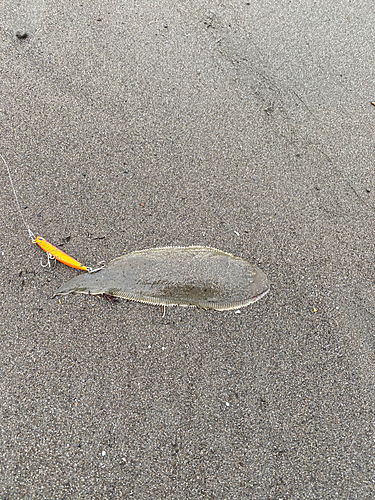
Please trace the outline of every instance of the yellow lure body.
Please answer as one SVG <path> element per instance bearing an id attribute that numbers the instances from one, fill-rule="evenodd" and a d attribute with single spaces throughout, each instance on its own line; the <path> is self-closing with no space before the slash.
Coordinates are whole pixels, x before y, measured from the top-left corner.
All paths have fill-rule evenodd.
<path id="1" fill-rule="evenodd" d="M 33 242 L 37 244 L 44 251 L 48 254 L 52 256 L 57 260 L 66 265 L 73 268 L 85 271 L 90 271 L 87 267 L 76 260 L 46 240 L 42 237 L 36 236 Z"/>

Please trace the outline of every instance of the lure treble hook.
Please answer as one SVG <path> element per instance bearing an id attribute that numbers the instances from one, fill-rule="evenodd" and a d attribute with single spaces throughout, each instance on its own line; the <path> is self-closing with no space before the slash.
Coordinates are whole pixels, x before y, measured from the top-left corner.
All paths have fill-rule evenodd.
<path id="1" fill-rule="evenodd" d="M 47 260 L 46 264 L 43 264 L 43 258 L 41 258 L 40 263 L 41 267 L 45 268 L 48 267 L 50 268 L 51 266 L 51 261 L 55 261 L 56 263 L 56 258 L 51 254 L 48 251 L 46 255 L 47 256 Z"/>

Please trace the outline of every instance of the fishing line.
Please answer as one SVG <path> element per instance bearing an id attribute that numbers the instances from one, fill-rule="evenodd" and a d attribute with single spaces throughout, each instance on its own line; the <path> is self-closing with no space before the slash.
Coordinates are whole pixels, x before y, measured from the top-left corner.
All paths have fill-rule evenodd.
<path id="1" fill-rule="evenodd" d="M 2 155 L 0 153 L 0 156 L 2 159 L 6 167 L 11 185 L 15 199 L 17 207 L 19 211 L 22 220 L 25 226 L 32 241 L 34 241 L 36 238 L 34 234 L 31 230 L 24 217 L 22 211 L 12 179 L 10 170 L 8 165 L 6 161 Z"/>

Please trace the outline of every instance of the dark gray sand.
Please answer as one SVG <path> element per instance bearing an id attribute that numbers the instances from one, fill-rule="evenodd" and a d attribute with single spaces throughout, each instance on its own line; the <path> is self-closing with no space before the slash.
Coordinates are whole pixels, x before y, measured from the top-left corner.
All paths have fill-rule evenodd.
<path id="1" fill-rule="evenodd" d="M 162 319 L 160 308 L 123 301 L 116 305 L 95 297 L 73 296 L 50 299 L 59 286 L 79 272 L 59 264 L 49 270 L 38 265 L 43 252 L 29 241 L 15 206 L 5 169 L 1 169 L 1 270 L 1 409 L 0 498 L 5 499 L 96 499 L 119 498 L 154 499 L 375 499 L 374 467 L 375 185 L 374 167 L 375 79 L 375 13 L 372 2 L 234 0 L 230 2 L 172 1 L 45 2 L 37 0 L 19 3 L 4 0 L 1 18 L 0 150 L 11 166 L 24 214 L 32 229 L 88 266 L 129 251 L 172 245 L 206 245 L 243 257 L 262 269 L 272 281 L 269 295 L 239 313 L 170 308 Z"/>

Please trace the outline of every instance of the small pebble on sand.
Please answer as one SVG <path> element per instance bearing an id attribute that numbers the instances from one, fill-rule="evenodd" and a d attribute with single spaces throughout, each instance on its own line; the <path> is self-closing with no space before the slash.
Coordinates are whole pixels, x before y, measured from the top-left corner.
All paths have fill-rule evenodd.
<path id="1" fill-rule="evenodd" d="M 18 39 L 23 39 L 27 38 L 28 35 L 25 29 L 21 29 L 17 30 L 15 34 Z"/>

